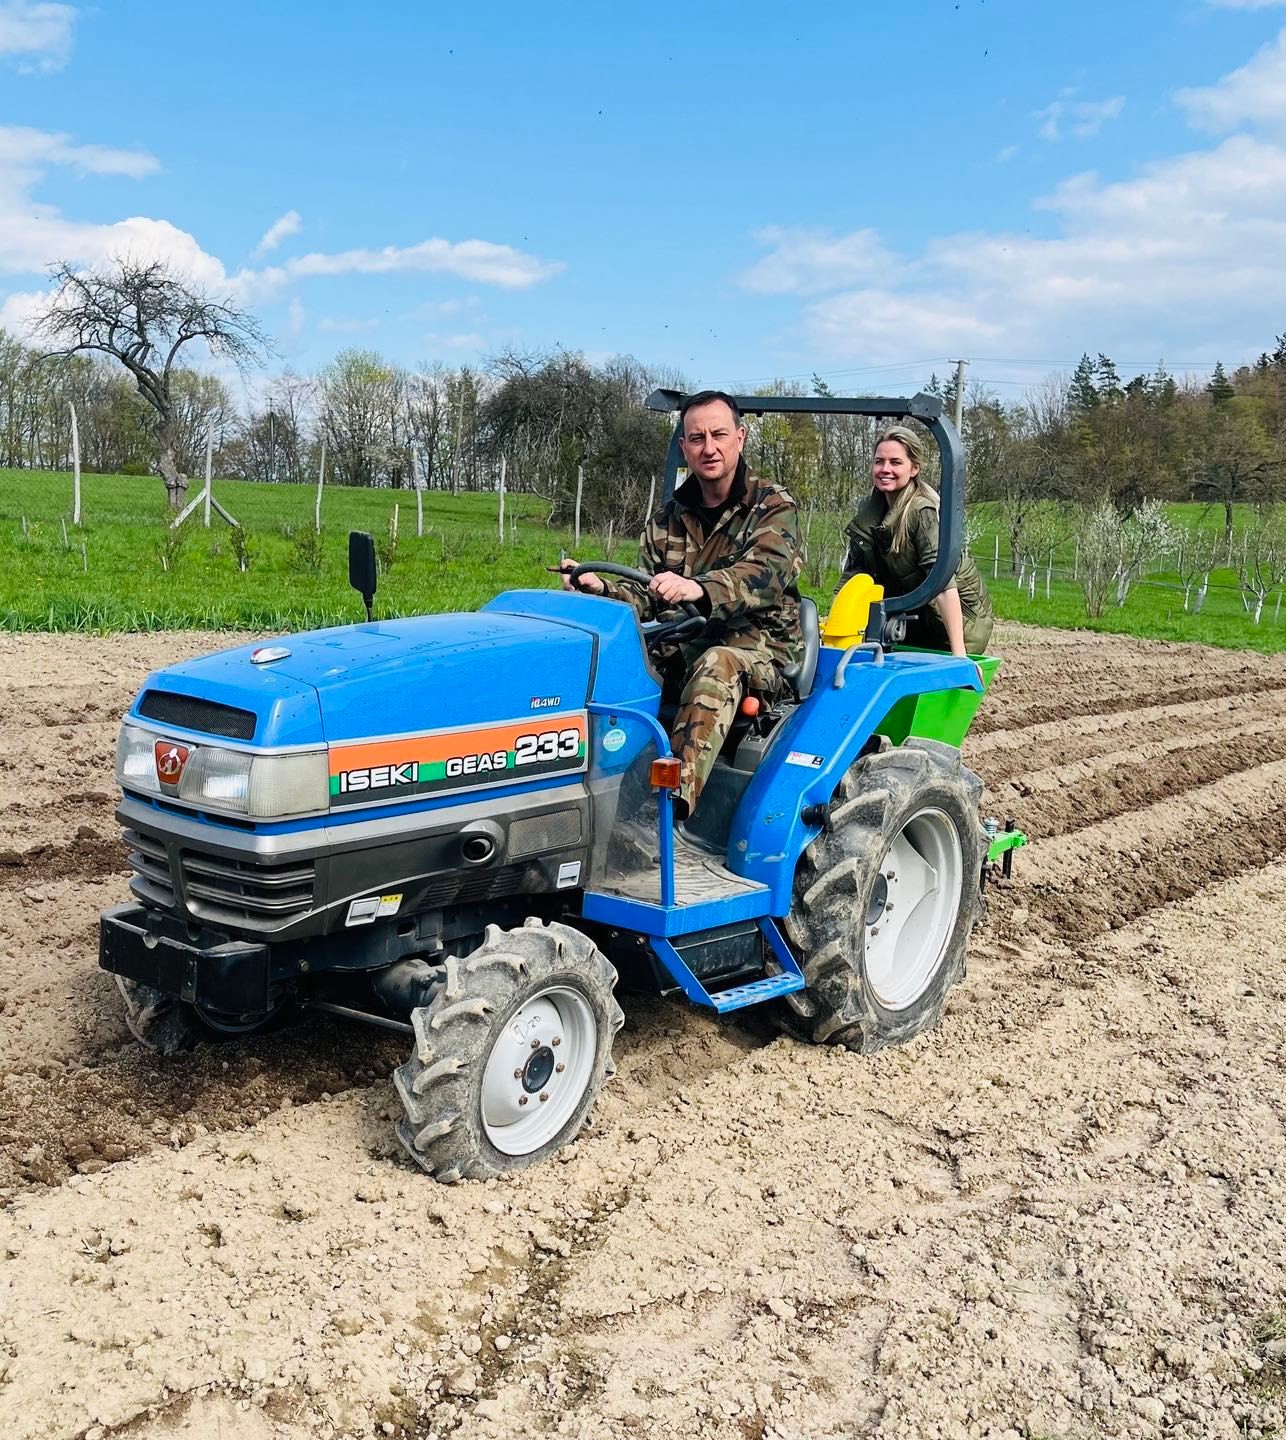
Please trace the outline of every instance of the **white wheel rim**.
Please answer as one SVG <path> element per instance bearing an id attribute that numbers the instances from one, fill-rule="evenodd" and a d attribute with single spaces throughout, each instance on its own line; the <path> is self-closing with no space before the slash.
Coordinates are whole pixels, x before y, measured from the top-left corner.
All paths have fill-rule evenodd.
<path id="1" fill-rule="evenodd" d="M 503 1154 L 514 1156 L 528 1155 L 553 1139 L 571 1119 L 583 1099 L 592 1075 L 597 1045 L 597 1029 L 589 1002 L 577 991 L 565 986 L 552 986 L 527 1000 L 509 1017 L 494 1044 L 483 1072 L 481 1104 L 483 1129 L 490 1143 Z"/>
<path id="2" fill-rule="evenodd" d="M 961 842 L 955 824 L 944 811 L 927 807 L 911 817 L 890 845 L 881 862 L 866 911 L 864 953 L 866 976 L 882 1009 L 899 1012 L 914 1003 L 931 984 L 941 964 L 956 923 L 960 903 L 963 863 Z"/>

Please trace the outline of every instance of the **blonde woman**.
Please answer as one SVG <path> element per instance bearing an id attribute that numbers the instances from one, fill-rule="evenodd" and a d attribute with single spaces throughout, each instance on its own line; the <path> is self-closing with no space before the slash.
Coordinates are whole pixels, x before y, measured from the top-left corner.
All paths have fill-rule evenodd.
<path id="1" fill-rule="evenodd" d="M 848 547 L 842 582 L 859 572 L 869 574 L 891 595 L 907 594 L 923 581 L 938 556 L 939 498 L 935 489 L 920 477 L 925 457 L 923 443 L 912 429 L 894 425 L 879 437 L 872 463 L 872 488 L 846 529 Z M 905 644 L 962 655 L 984 653 L 994 625 L 993 604 L 971 555 L 963 553 L 953 581 L 908 624 Z"/>

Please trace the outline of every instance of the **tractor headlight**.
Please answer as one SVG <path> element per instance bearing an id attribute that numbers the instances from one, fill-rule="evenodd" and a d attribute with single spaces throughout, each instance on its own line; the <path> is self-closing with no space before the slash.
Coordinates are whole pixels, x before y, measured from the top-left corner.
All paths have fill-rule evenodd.
<path id="1" fill-rule="evenodd" d="M 263 820 L 325 810 L 329 803 L 329 769 L 325 752 L 279 755 L 265 755 L 201 746 L 194 750 L 178 786 L 180 799 L 214 810 L 221 810 Z"/>
<path id="2" fill-rule="evenodd" d="M 155 752 L 156 735 L 129 724 L 123 724 L 118 734 L 115 768 L 116 782 L 124 789 L 159 792 L 160 788 L 156 767 Z"/>
<path id="3" fill-rule="evenodd" d="M 161 784 L 157 767 L 157 744 L 167 745 L 155 732 L 125 723 L 118 735 L 115 770 L 117 782 L 123 790 L 172 796 L 205 809 L 221 811 L 258 819 L 276 819 L 325 810 L 329 807 L 329 769 L 326 751 L 272 755 L 185 742 L 178 747 L 187 751 L 177 790 Z"/>

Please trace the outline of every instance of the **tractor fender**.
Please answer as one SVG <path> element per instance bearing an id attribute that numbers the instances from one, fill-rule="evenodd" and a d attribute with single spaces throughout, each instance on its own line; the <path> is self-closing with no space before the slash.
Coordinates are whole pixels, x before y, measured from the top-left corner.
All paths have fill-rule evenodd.
<path id="1" fill-rule="evenodd" d="M 882 652 L 875 646 L 857 653 L 823 646 L 812 691 L 781 726 L 743 795 L 730 830 L 727 867 L 734 873 L 769 887 L 771 916 L 788 915 L 796 866 L 805 846 L 821 833 L 821 823 L 806 823 L 802 814 L 812 806 L 825 807 L 890 708 L 905 697 L 954 689 L 983 689 L 974 661 L 946 654 Z"/>

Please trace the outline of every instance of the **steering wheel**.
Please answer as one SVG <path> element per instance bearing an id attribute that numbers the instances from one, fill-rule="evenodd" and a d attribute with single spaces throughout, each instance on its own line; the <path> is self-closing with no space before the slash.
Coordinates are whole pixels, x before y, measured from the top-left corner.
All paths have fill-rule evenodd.
<path id="1" fill-rule="evenodd" d="M 665 644 L 677 643 L 694 638 L 706 628 L 707 621 L 692 601 L 679 601 L 676 608 L 682 612 L 681 618 L 644 622 L 641 627 L 646 645 L 650 648 Z M 638 569 L 609 562 L 591 562 L 577 565 L 565 574 L 572 587 L 582 593 L 593 593 L 582 589 L 577 582 L 580 575 L 586 572 L 611 575 L 637 583 L 646 589 L 654 577 Z"/>

